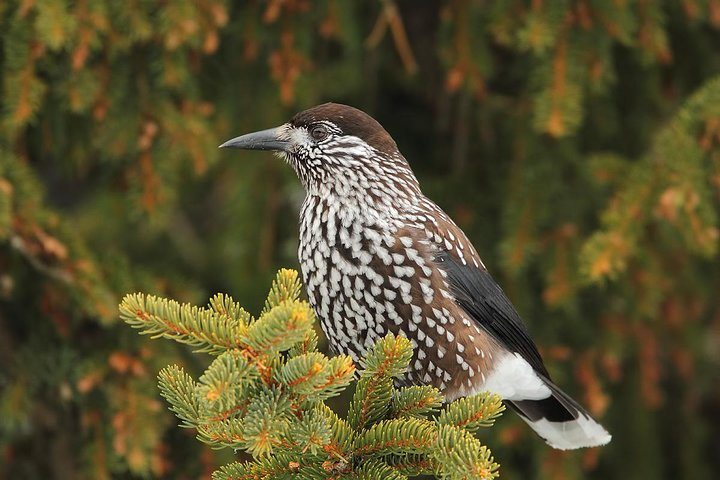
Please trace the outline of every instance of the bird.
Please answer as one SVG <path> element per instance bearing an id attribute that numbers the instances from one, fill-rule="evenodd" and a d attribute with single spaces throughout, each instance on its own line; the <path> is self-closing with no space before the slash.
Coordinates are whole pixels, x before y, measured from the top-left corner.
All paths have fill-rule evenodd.
<path id="1" fill-rule="evenodd" d="M 300 210 L 298 254 L 302 278 L 311 305 L 333 352 L 347 354 L 357 363 L 378 339 L 390 333 L 407 337 L 415 349 L 401 385 L 434 385 L 448 401 L 482 392 L 494 392 L 553 448 L 565 450 L 605 445 L 612 437 L 582 406 L 554 383 L 524 322 L 499 285 L 494 280 L 465 234 L 442 209 L 422 193 L 418 180 L 392 137 L 374 118 L 357 108 L 337 103 L 324 103 L 295 114 L 290 121 L 280 126 L 232 138 L 219 147 L 271 151 L 292 166 L 307 193 Z"/>

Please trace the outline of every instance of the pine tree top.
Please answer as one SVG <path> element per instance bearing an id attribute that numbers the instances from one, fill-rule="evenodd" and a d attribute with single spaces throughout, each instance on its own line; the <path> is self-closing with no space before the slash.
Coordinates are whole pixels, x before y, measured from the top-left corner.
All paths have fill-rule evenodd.
<path id="1" fill-rule="evenodd" d="M 198 439 L 216 448 L 228 447 L 251 454 L 253 461 L 230 463 L 214 473 L 214 480 L 307 478 L 312 479 L 401 479 L 428 473 L 447 479 L 495 479 L 499 469 L 489 450 L 472 434 L 480 427 L 490 427 L 504 408 L 498 396 L 484 393 L 445 404 L 441 392 L 430 386 L 396 387 L 394 380 L 403 374 L 412 356 L 412 345 L 406 337 L 389 335 L 379 340 L 363 359 L 358 373 L 350 357 L 342 355 L 330 358 L 317 350 L 317 337 L 314 330 L 315 317 L 308 303 L 300 300 L 300 283 L 294 270 L 279 270 L 259 318 L 253 317 L 227 295 L 217 294 L 205 308 L 138 293 L 125 296 L 120 306 L 120 318 L 146 335 L 170 338 L 216 356 L 197 381 L 176 364 L 163 369 L 159 375 L 159 389 L 183 427 L 196 429 Z M 340 418 L 323 401 L 342 393 L 356 377 L 357 383 L 346 420 Z"/>

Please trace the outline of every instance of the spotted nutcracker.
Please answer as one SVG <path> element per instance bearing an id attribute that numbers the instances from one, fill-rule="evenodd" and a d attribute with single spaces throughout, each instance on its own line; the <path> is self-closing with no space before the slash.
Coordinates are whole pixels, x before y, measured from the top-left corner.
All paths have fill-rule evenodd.
<path id="1" fill-rule="evenodd" d="M 448 400 L 483 391 L 497 392 L 549 445 L 563 450 L 607 444 L 612 436 L 575 401 L 552 382 L 538 351 L 518 313 L 490 275 L 463 231 L 434 203 L 423 195 L 416 177 L 390 135 L 378 122 L 357 108 L 328 102 L 297 114 L 286 125 L 240 136 L 223 143 L 221 147 L 274 151 L 292 166 L 307 191 L 300 215 L 299 260 L 308 296 L 333 351 L 349 354 L 356 362 L 376 340 L 389 332 L 411 339 L 415 354 L 404 380 L 406 384 L 424 384 L 438 387 Z"/>

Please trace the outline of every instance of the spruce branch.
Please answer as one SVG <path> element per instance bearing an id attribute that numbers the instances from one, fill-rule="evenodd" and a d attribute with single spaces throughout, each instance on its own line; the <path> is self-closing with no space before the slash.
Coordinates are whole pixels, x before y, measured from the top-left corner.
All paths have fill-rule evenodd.
<path id="1" fill-rule="evenodd" d="M 389 455 L 381 459 L 393 468 L 393 470 L 407 476 L 415 476 L 427 472 L 434 472 L 441 471 L 440 464 L 433 460 L 429 455 L 423 454 L 405 454 L 401 455 Z"/>
<path id="2" fill-rule="evenodd" d="M 197 426 L 197 438 L 201 441 L 215 448 L 222 448 L 243 449 L 246 444 L 244 423 L 241 418 L 229 418 L 224 420 L 208 421 Z"/>
<path id="3" fill-rule="evenodd" d="M 195 347 L 196 351 L 217 354 L 221 353 L 227 349 L 240 346 L 239 340 L 244 337 L 247 330 L 247 324 L 241 316 L 234 318 L 229 316 L 226 311 L 220 312 L 180 303 L 173 300 L 163 299 L 150 295 L 136 293 L 126 295 L 120 306 L 120 318 L 135 328 L 140 329 L 142 334 L 148 334 L 155 338 L 160 337 L 169 338 Z"/>
<path id="4" fill-rule="evenodd" d="M 378 375 L 374 377 L 366 376 L 361 376 L 357 384 L 348 415 L 348 421 L 354 430 L 362 430 L 370 426 L 387 415 L 390 409 L 390 402 L 392 398 L 393 390 L 393 383 L 392 378 Z"/>
<path id="5" fill-rule="evenodd" d="M 482 427 L 489 427 L 493 425 L 496 418 L 500 415 L 505 408 L 499 396 L 485 393 L 475 395 L 458 399 L 449 405 L 439 416 L 438 421 L 441 425 L 450 425 L 463 428 L 471 432 L 475 432 Z"/>
<path id="6" fill-rule="evenodd" d="M 359 480 L 372 480 L 376 479 L 391 480 L 404 480 L 409 478 L 386 463 L 378 460 L 371 460 L 364 463 L 351 478 Z"/>
<path id="7" fill-rule="evenodd" d="M 420 453 L 429 453 L 436 440 L 434 423 L 428 420 L 412 419 L 395 419 L 391 420 L 383 420 L 368 429 L 358 437 L 355 443 L 355 453 L 359 455 L 366 455 L 381 456 L 391 454 Z"/>
<path id="8" fill-rule="evenodd" d="M 272 453 L 274 448 L 283 444 L 283 434 L 288 431 L 292 415 L 290 398 L 278 390 L 264 390 L 259 393 L 258 397 L 254 399 L 248 408 L 244 421 L 244 427 L 245 449 L 255 457 L 265 456 Z"/>
<path id="9" fill-rule="evenodd" d="M 348 416 L 348 420 L 354 429 L 364 429 L 387 415 L 390 409 L 390 403 L 394 392 L 393 379 L 400 376 L 406 369 L 412 355 L 412 349 L 410 341 L 404 337 L 398 337 L 391 334 L 379 340 L 372 349 L 362 361 L 364 369 L 358 382 Z"/>
<path id="10" fill-rule="evenodd" d="M 178 366 L 163 368 L 158 377 L 160 391 L 183 426 L 196 428 L 198 439 L 212 447 L 240 449 L 252 455 L 253 461 L 228 464 L 213 474 L 214 480 L 263 479 L 401 479 L 428 474 L 447 479 L 489 479 L 497 476 L 497 466 L 487 448 L 472 434 L 479 428 L 491 426 L 504 407 L 497 396 L 483 393 L 444 405 L 444 398 L 436 388 L 428 386 L 396 387 L 395 381 L 405 372 L 412 357 L 412 344 L 407 338 L 390 334 L 378 340 L 361 361 L 362 367 L 346 420 L 341 418 L 323 402 L 347 389 L 357 371 L 349 356 L 328 357 L 316 350 L 315 317 L 308 303 L 299 299 L 300 289 L 296 271 L 281 270 L 273 284 L 262 314 L 256 320 L 228 295 L 215 295 L 206 309 L 140 294 L 128 295 L 120 306 L 121 317 L 130 325 L 156 337 L 170 338 L 217 355 L 197 381 Z"/>
<path id="11" fill-rule="evenodd" d="M 346 454 L 351 451 L 353 440 L 354 442 L 355 432 L 347 421 L 339 418 L 335 412 L 323 403 L 319 403 L 315 408 L 315 414 L 324 418 L 331 428 L 332 434 L 330 442 L 324 448 L 330 455 L 342 460 L 347 461 Z"/>
<path id="12" fill-rule="evenodd" d="M 393 399 L 392 408 L 392 416 L 398 418 L 421 418 L 438 410 L 442 405 L 444 400 L 441 394 L 436 388 L 429 386 L 412 386 L 399 389 Z"/>
<path id="13" fill-rule="evenodd" d="M 500 466 L 495 463 L 490 451 L 466 430 L 452 426 L 440 425 L 438 432 L 438 442 L 429 456 L 439 464 L 440 468 L 436 473 L 439 477 L 458 480 L 471 478 L 490 479 L 497 477 L 497 470 Z"/>
<path id="14" fill-rule="evenodd" d="M 253 320 L 251 315 L 229 296 L 218 292 L 210 301 L 209 304 L 210 309 L 222 316 L 226 317 L 229 323 L 238 325 L 241 328 L 250 324 Z M 241 334 L 245 332 L 242 329 Z"/>
<path id="15" fill-rule="evenodd" d="M 182 421 L 181 426 L 191 428 L 196 426 L 200 417 L 201 406 L 196 394 L 196 385 L 193 379 L 180 367 L 176 365 L 172 365 L 161 370 L 158 376 L 158 384 L 162 395 L 170 405 L 171 410 Z"/>
<path id="16" fill-rule="evenodd" d="M 287 350 L 295 344 L 305 339 L 307 333 L 312 327 L 314 317 L 309 304 L 297 302 L 293 303 L 284 302 L 274 306 L 249 327 L 243 339 L 243 343 L 248 346 L 256 352 L 264 352 L 275 353 Z"/>
<path id="17" fill-rule="evenodd" d="M 196 388 L 197 395 L 206 401 L 204 415 L 211 418 L 226 417 L 230 416 L 232 412 L 237 411 L 236 406 L 242 405 L 247 396 L 248 387 L 258 375 L 257 369 L 238 351 L 227 351 L 216 358 L 200 378 Z"/>
<path id="18" fill-rule="evenodd" d="M 281 269 L 273 282 L 264 305 L 261 315 L 268 313 L 274 307 L 280 305 L 287 301 L 291 301 L 300 297 L 301 285 L 298 274 L 295 270 L 287 269 Z"/>

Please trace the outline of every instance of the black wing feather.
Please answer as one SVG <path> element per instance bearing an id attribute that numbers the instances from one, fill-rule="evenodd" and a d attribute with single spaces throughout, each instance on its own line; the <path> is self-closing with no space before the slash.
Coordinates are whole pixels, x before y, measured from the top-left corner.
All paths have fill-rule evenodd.
<path id="1" fill-rule="evenodd" d="M 541 357 L 522 320 L 500 287 L 486 270 L 469 265 L 465 265 L 447 251 L 443 251 L 436 255 L 436 260 L 448 275 L 447 279 L 458 303 L 464 310 L 488 332 L 504 346 L 511 351 L 519 353 L 537 372 L 549 379 L 549 374 L 545 367 Z"/>

